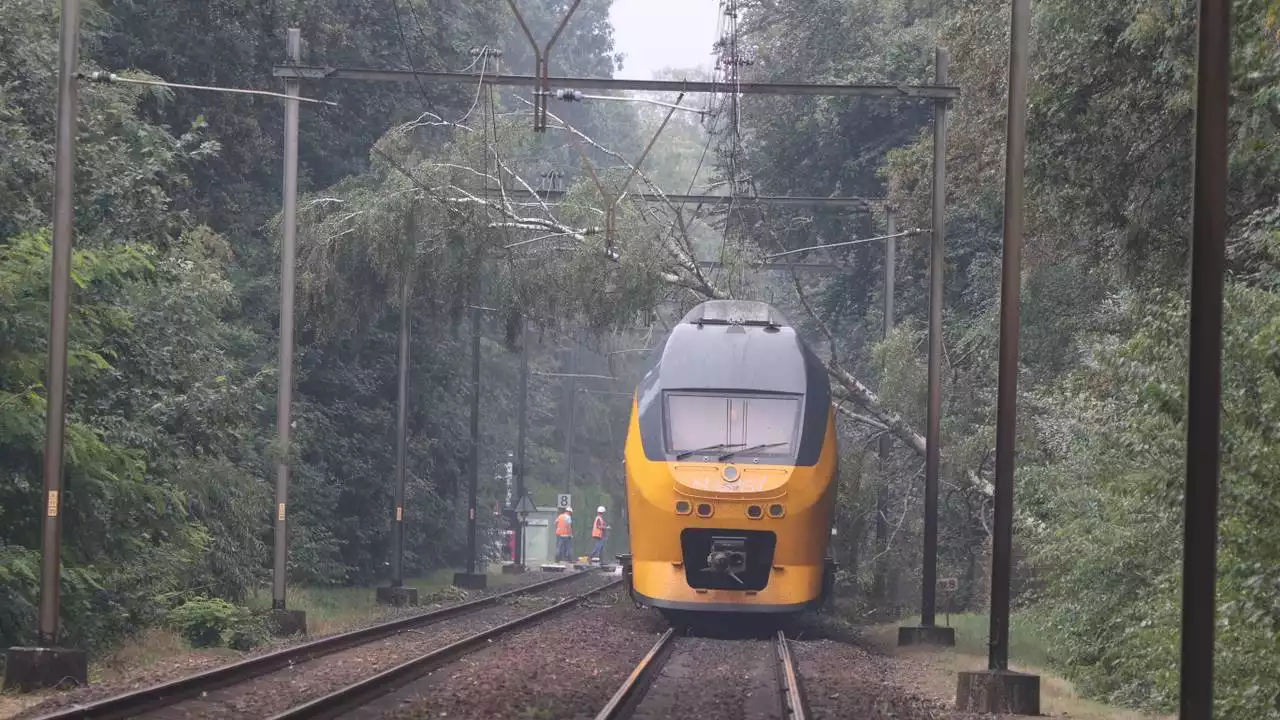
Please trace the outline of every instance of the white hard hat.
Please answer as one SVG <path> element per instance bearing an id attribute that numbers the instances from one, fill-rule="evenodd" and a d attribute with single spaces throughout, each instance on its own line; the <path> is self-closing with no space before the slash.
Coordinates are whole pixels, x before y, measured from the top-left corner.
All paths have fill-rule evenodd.
<path id="1" fill-rule="evenodd" d="M 573 511 L 571 506 L 567 506 L 563 509 L 567 512 L 572 513 Z"/>
<path id="2" fill-rule="evenodd" d="M 597 510 L 598 513 L 605 513 L 607 509 L 603 506 L 599 506 Z"/>

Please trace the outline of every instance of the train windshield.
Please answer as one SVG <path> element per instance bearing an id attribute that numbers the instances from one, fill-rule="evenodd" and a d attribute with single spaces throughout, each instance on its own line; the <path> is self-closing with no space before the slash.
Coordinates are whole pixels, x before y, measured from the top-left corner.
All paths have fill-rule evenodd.
<path id="1" fill-rule="evenodd" d="M 743 450 L 742 456 L 778 456 L 791 457 L 795 455 L 801 406 L 800 397 L 792 395 L 762 395 L 738 396 L 668 392 L 666 396 L 666 439 L 669 452 L 673 454 L 700 454 L 704 448 L 707 454 L 722 454 L 734 450 Z"/>

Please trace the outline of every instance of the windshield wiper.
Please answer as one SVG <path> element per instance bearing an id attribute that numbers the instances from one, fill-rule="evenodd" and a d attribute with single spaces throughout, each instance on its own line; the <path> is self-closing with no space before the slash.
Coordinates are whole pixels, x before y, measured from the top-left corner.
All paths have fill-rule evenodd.
<path id="1" fill-rule="evenodd" d="M 727 444 L 721 443 L 700 448 L 684 451 L 676 455 L 677 460 L 684 459 L 692 455 L 715 450 L 720 450 L 735 447 L 741 447 L 744 443 Z"/>
<path id="2" fill-rule="evenodd" d="M 789 445 L 789 442 L 776 442 L 760 444 L 731 451 L 720 456 L 718 460 L 723 462 L 738 454 L 751 451 L 772 447 Z"/>

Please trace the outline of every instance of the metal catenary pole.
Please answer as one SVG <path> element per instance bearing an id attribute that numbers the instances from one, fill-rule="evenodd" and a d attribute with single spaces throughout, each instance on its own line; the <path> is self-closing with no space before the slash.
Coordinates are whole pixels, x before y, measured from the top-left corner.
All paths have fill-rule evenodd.
<path id="1" fill-rule="evenodd" d="M 55 177 L 49 347 L 47 365 L 47 404 L 43 475 L 43 486 L 46 503 L 42 526 L 41 588 L 38 627 L 39 645 L 47 647 L 57 645 L 60 607 L 60 549 L 62 510 L 63 463 L 67 396 L 68 334 L 70 306 L 70 275 L 74 234 L 74 175 L 77 108 L 76 75 L 78 63 L 78 36 L 80 21 L 80 4 L 78 0 L 64 0 L 62 6 L 56 128 Z"/>
<path id="2" fill-rule="evenodd" d="M 1020 260 L 1023 238 L 1024 171 L 1026 150 L 1027 96 L 1029 62 L 1030 0 L 1014 0 L 1012 9 L 1007 134 L 998 381 L 995 484 L 989 662 L 990 670 L 1008 670 L 1010 585 L 1012 566 L 1012 535 L 1015 456 L 1021 271 Z"/>
<path id="3" fill-rule="evenodd" d="M 572 493 L 573 455 L 574 451 L 573 445 L 576 421 L 576 351 L 571 347 L 568 351 L 568 375 L 566 379 L 568 384 L 568 398 L 569 410 L 568 425 L 565 437 L 565 469 L 564 492 L 568 494 Z"/>
<path id="4" fill-rule="evenodd" d="M 470 422 L 470 473 L 468 495 L 467 553 L 467 574 L 474 574 L 476 566 L 476 528 L 477 514 L 476 510 L 480 454 L 479 448 L 480 378 L 480 361 L 481 309 L 473 306 L 471 315 L 472 333 L 472 396 Z"/>
<path id="5" fill-rule="evenodd" d="M 1213 701 L 1220 436 L 1223 285 L 1229 145 L 1228 117 L 1230 97 L 1230 3 L 1226 0 L 1201 0 L 1199 10 L 1191 264 L 1185 514 L 1180 686 L 1180 719 L 1185 720 L 1210 720 L 1213 715 Z"/>
<path id="6" fill-rule="evenodd" d="M 892 436 L 886 431 L 879 439 L 879 459 L 883 482 L 877 492 L 875 526 L 875 550 L 877 558 L 874 570 L 872 596 L 880 601 L 886 598 L 886 588 L 888 529 L 887 512 L 889 497 L 889 485 L 884 477 L 891 453 L 892 445 Z M 894 325 L 895 261 L 896 240 L 890 236 L 885 242 L 883 304 L 883 338 L 887 339 L 893 331 Z M 896 221 L 891 211 L 887 214 L 886 235 L 896 235 Z"/>
<path id="7" fill-rule="evenodd" d="M 931 627 L 935 624 L 936 606 L 936 576 L 938 513 L 938 482 L 940 459 L 942 316 L 944 285 L 944 257 L 946 182 L 945 164 L 947 125 L 947 107 L 945 99 L 935 102 L 932 216 L 932 245 L 930 255 L 930 279 L 931 283 L 929 329 L 927 427 L 926 432 L 926 464 L 921 626 Z M 948 81 L 949 52 L 941 47 L 935 51 L 935 83 L 944 84 Z"/>
<path id="8" fill-rule="evenodd" d="M 528 345 L 529 334 L 522 317 L 520 341 L 520 366 L 518 412 L 517 446 L 515 472 L 515 502 L 520 504 L 525 492 L 525 466 L 526 458 L 525 451 L 528 415 L 528 384 L 529 368 L 528 361 L 529 349 Z M 524 522 L 517 524 L 517 556 L 513 559 L 516 565 L 523 566 L 525 562 L 524 537 Z"/>
<path id="9" fill-rule="evenodd" d="M 294 302 L 298 145 L 299 100 L 285 100 L 285 132 L 283 198 L 283 236 L 281 254 L 281 301 L 279 323 L 279 373 L 277 407 L 278 452 L 286 454 L 277 461 L 275 490 L 276 500 L 273 577 L 273 609 L 284 609 L 287 565 L 287 519 L 288 485 L 290 477 L 291 410 L 293 382 Z M 287 35 L 287 55 L 290 62 L 297 63 L 300 58 L 300 29 L 290 28 Z M 298 79 L 286 79 L 286 93 L 292 97 L 301 94 Z"/>
<path id="10" fill-rule="evenodd" d="M 404 510 L 407 475 L 407 428 L 410 349 L 410 321 L 411 283 L 414 265 L 412 256 L 415 251 L 416 221 L 414 209 L 410 209 L 406 216 L 406 255 L 401 279 L 398 375 L 398 393 L 396 471 L 394 498 L 392 578 L 391 587 L 403 587 L 404 530 Z"/>

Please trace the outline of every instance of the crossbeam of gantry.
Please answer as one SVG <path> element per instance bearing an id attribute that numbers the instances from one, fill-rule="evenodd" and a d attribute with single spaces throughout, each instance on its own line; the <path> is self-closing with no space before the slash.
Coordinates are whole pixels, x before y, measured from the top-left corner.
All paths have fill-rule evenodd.
<path id="1" fill-rule="evenodd" d="M 551 86 L 569 89 L 693 93 L 734 93 L 748 95 L 866 96 L 911 99 L 951 100 L 960 97 L 960 87 L 948 85 L 789 83 L 781 82 L 745 82 L 729 84 L 704 81 L 624 79 L 614 78 L 550 76 L 544 80 L 532 75 L 488 74 L 465 72 L 437 72 L 394 69 L 338 68 L 327 66 L 279 65 L 273 67 L 274 77 L 304 80 L 345 80 L 394 82 L 433 81 L 534 88 Z"/>
<path id="2" fill-rule="evenodd" d="M 851 212 L 871 212 L 879 205 L 883 205 L 884 200 L 855 197 L 754 196 L 742 195 L 737 196 L 704 194 L 678 194 L 634 193 L 630 197 L 647 201 L 668 202 L 680 205 L 721 205 L 734 203 L 844 210 Z M 507 199 L 517 201 L 540 201 L 557 202 L 568 196 L 566 190 L 540 190 L 533 192 L 522 189 L 509 189 L 504 192 Z M 492 197 L 503 197 L 502 193 L 490 190 L 488 194 Z"/>

